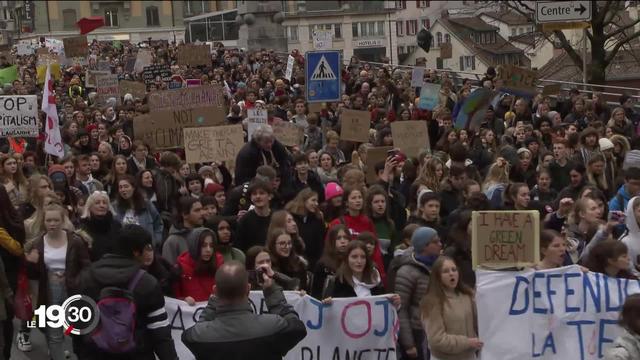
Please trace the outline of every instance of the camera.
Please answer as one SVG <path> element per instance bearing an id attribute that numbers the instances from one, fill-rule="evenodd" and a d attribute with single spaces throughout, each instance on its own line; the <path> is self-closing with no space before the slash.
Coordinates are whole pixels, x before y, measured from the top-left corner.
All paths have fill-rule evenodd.
<path id="1" fill-rule="evenodd" d="M 249 273 L 249 278 L 250 282 L 262 285 L 264 281 L 263 277 L 264 271 L 262 268 L 257 268 L 254 270 L 250 270 Z"/>

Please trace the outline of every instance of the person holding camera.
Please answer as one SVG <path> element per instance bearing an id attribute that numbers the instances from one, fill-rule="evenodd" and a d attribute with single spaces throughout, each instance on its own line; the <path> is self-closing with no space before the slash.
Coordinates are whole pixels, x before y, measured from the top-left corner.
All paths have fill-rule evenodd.
<path id="1" fill-rule="evenodd" d="M 306 336 L 306 327 L 292 307 L 286 301 L 282 290 L 265 271 L 261 272 L 263 293 L 269 314 L 255 314 L 248 300 L 248 296 L 251 289 L 248 273 L 243 263 L 232 261 L 223 264 L 216 273 L 216 284 L 213 288 L 213 293 L 197 324 L 183 332 L 182 341 L 197 359 L 218 359 L 233 360 L 261 358 L 266 360 L 281 359 L 300 341 Z"/>

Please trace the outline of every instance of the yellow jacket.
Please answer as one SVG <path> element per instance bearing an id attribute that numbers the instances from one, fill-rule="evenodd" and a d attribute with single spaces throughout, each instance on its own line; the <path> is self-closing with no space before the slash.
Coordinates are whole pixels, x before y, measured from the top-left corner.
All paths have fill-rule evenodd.
<path id="1" fill-rule="evenodd" d="M 11 254 L 15 256 L 23 256 L 23 249 L 21 244 L 17 241 L 7 232 L 5 228 L 0 227 L 0 246 L 7 250 Z"/>

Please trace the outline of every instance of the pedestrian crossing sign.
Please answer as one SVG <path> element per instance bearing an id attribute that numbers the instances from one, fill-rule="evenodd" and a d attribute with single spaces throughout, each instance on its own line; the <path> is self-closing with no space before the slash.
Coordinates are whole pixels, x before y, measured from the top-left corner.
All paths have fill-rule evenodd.
<path id="1" fill-rule="evenodd" d="M 306 90 L 307 102 L 331 102 L 340 100 L 341 86 L 341 55 L 339 51 L 312 51 L 305 54 L 306 59 L 305 63 L 306 83 Z"/>

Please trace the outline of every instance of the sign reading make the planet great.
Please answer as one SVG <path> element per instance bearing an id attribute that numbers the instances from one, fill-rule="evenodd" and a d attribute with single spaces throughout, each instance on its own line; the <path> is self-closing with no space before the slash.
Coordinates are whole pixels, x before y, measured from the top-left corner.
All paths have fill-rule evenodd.
<path id="1" fill-rule="evenodd" d="M 535 211 L 474 211 L 472 215 L 472 259 L 474 268 L 480 266 L 494 268 L 502 268 L 530 266 L 537 263 L 540 257 L 539 248 L 539 212 Z"/>

